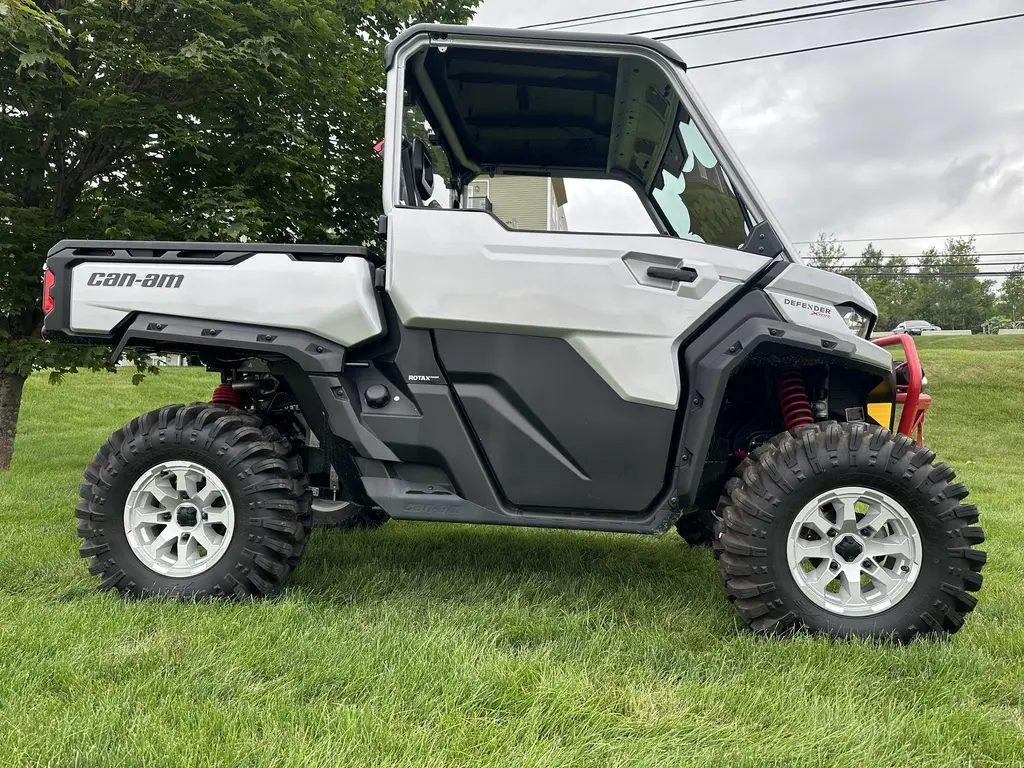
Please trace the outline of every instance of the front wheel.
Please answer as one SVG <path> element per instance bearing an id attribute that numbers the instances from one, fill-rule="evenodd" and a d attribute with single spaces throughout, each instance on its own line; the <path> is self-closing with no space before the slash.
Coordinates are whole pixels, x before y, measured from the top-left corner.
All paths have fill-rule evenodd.
<path id="1" fill-rule="evenodd" d="M 725 488 L 722 519 L 716 525 L 722 582 L 744 621 L 757 633 L 772 634 L 799 628 L 839 637 L 873 637 L 907 642 L 919 635 L 948 635 L 957 631 L 978 601 L 971 593 L 980 590 L 985 553 L 974 548 L 985 540 L 975 505 L 963 503 L 969 493 L 946 464 L 934 464 L 934 453 L 880 427 L 859 423 L 826 423 L 779 435 L 743 463 Z"/>

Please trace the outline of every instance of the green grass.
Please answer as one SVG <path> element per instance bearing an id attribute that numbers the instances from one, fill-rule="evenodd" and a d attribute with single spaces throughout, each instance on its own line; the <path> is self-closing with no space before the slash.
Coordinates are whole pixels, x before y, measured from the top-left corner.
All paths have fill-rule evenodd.
<path id="1" fill-rule="evenodd" d="M 900 648 L 806 638 L 762 641 L 745 632 L 721 593 L 710 552 L 688 550 L 675 535 L 653 538 L 393 522 L 374 533 L 317 532 L 299 570 L 282 596 L 262 603 L 194 605 L 155 600 L 130 602 L 99 593 L 78 556 L 72 513 L 82 469 L 108 433 L 135 415 L 166 403 L 207 398 L 212 379 L 196 371 L 170 370 L 133 388 L 127 375 L 78 375 L 53 388 L 39 375 L 28 382 L 13 469 L 0 477 L 0 764 L 167 766 L 203 765 L 556 766 L 987 766 L 1024 764 L 1024 538 L 1024 467 L 1024 338 L 925 339 L 921 346 L 935 401 L 926 439 L 971 488 L 989 538 L 985 589 L 964 630 L 950 641 Z"/>

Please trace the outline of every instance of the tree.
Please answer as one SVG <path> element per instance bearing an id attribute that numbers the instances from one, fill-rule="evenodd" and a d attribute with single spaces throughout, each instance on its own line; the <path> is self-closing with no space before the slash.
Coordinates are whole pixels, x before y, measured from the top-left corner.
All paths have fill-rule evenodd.
<path id="1" fill-rule="evenodd" d="M 812 266 L 819 269 L 842 273 L 844 269 L 844 261 L 847 257 L 844 246 L 831 234 L 820 233 L 815 242 L 809 246 L 808 262 Z"/>
<path id="2" fill-rule="evenodd" d="M 946 328 L 972 329 L 980 327 L 986 319 L 991 316 L 994 305 L 993 282 L 980 280 L 975 276 L 980 274 L 974 239 L 948 239 L 942 253 L 933 248 L 923 252 L 919 265 L 918 288 L 913 301 L 914 313 L 919 319 L 924 319 Z"/>
<path id="3" fill-rule="evenodd" d="M 41 342 L 41 274 L 45 253 L 59 238 L 220 239 L 361 243 L 371 240 L 380 203 L 381 169 L 371 150 L 384 124 L 383 47 L 400 29 L 417 20 L 464 23 L 478 0 L 308 0 L 236 2 L 215 0 L 0 0 L 0 469 L 9 466 L 24 380 L 31 370 L 104 366 L 104 351 Z"/>
<path id="4" fill-rule="evenodd" d="M 858 261 L 848 273 L 850 277 L 857 281 L 876 302 L 878 309 L 877 327 L 887 329 L 899 323 L 913 289 L 907 277 L 909 270 L 906 261 L 894 255 L 886 258 L 884 252 L 869 244 L 863 251 Z"/>
<path id="5" fill-rule="evenodd" d="M 1000 291 L 1000 295 L 998 305 L 1000 314 L 1007 317 L 1010 322 L 1016 322 L 1021 319 L 1024 314 L 1024 266 L 1017 266 L 1009 277 L 1004 281 Z"/>

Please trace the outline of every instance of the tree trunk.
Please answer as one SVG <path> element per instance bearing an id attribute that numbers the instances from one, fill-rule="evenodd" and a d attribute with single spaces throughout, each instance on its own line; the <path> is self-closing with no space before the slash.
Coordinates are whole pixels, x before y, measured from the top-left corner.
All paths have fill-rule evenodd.
<path id="1" fill-rule="evenodd" d="M 22 397 L 23 389 L 26 378 L 21 375 L 0 372 L 0 471 L 8 469 L 12 460 L 14 442 Z"/>

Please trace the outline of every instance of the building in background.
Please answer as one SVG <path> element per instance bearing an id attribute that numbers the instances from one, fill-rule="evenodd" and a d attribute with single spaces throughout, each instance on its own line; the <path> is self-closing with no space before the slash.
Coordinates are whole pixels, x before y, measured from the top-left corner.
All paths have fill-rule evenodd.
<path id="1" fill-rule="evenodd" d="M 568 198 L 563 179 L 529 176 L 496 176 L 478 178 L 468 185 L 463 203 L 465 207 L 490 211 L 512 229 L 539 231 L 566 231 L 568 227 L 564 210 Z"/>

